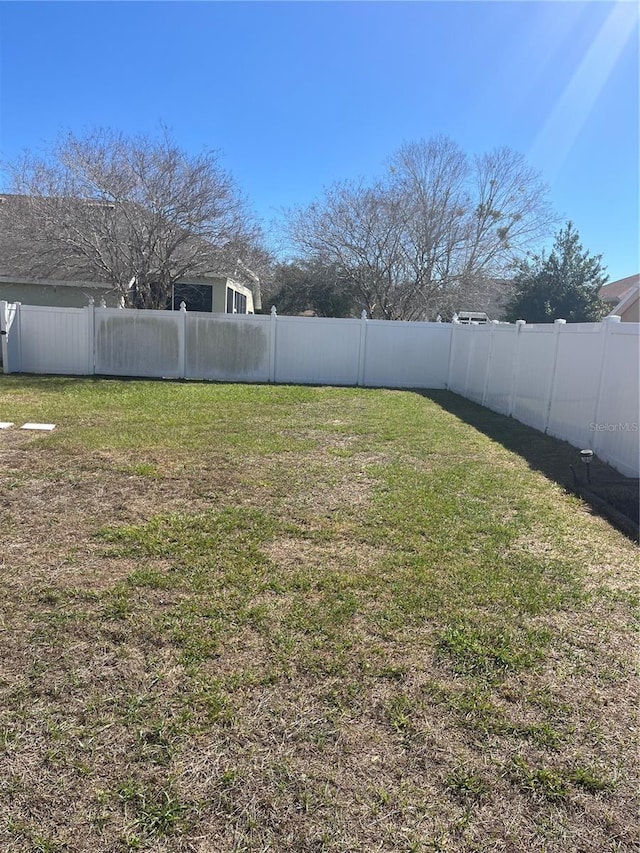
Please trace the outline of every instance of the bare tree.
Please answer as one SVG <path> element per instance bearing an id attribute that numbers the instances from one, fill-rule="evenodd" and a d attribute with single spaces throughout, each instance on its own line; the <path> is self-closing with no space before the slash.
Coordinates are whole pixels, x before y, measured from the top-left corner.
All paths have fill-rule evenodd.
<path id="1" fill-rule="evenodd" d="M 82 138 L 70 134 L 58 141 L 44 160 L 28 155 L 22 160 L 8 165 L 12 189 L 18 198 L 3 215 L 12 217 L 11 226 L 20 237 L 14 241 L 14 264 L 37 277 L 69 276 L 109 282 L 131 307 L 160 308 L 166 306 L 174 282 L 186 276 L 215 274 L 234 269 L 237 259 L 249 253 L 258 241 L 259 231 L 230 175 L 222 168 L 214 151 L 191 156 L 179 149 L 165 128 L 157 139 L 142 135 L 132 138 L 102 128 Z"/>
<path id="2" fill-rule="evenodd" d="M 505 148 L 471 159 L 452 141 L 443 136 L 404 145 L 390 158 L 388 174 L 373 184 L 339 183 L 328 189 L 322 201 L 288 213 L 288 232 L 293 244 L 306 259 L 317 258 L 340 269 L 341 276 L 371 316 L 389 319 L 422 319 L 452 312 L 454 308 L 481 298 L 496 278 L 503 279 L 513 262 L 547 233 L 555 221 L 548 204 L 546 187 L 521 156 Z"/>
<path id="3" fill-rule="evenodd" d="M 361 184 L 344 183 L 336 185 L 327 191 L 323 205 L 313 204 L 306 209 L 290 212 L 289 229 L 294 242 L 308 259 L 338 269 L 344 285 L 353 291 L 361 307 L 366 309 L 370 316 L 391 319 L 395 318 L 395 306 L 394 293 L 402 279 L 404 260 L 400 240 L 405 214 L 392 193 L 380 183 L 367 188 Z"/>

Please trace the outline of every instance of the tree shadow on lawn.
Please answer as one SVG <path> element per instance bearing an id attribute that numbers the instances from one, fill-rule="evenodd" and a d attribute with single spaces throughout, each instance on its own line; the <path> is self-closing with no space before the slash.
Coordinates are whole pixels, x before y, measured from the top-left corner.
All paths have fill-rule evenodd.
<path id="1" fill-rule="evenodd" d="M 637 540 L 640 504 L 640 480 L 625 476 L 595 456 L 590 466 L 590 484 L 587 479 L 586 465 L 581 461 L 580 450 L 567 442 L 549 436 L 523 424 L 512 418 L 499 414 L 448 391 L 417 391 L 422 396 L 431 400 L 443 409 L 526 460 L 531 468 L 539 471 L 568 490 L 580 495 L 594 512 L 604 517 L 632 538 Z"/>

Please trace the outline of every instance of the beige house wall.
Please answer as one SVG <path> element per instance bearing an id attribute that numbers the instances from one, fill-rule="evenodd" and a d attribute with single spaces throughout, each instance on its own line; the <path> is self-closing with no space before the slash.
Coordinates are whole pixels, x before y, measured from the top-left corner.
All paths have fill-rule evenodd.
<path id="1" fill-rule="evenodd" d="M 108 307 L 118 307 L 120 303 L 119 296 L 108 287 L 90 282 L 74 282 L 51 280 L 46 282 L 0 276 L 0 299 L 10 303 L 19 302 L 25 305 L 78 308 L 87 306 L 92 297 L 96 306 L 104 299 Z M 250 314 L 254 312 L 252 291 L 230 279 L 224 277 L 187 279 L 184 283 L 195 284 L 206 284 L 212 286 L 212 313 L 225 313 L 227 288 L 240 292 L 247 297 L 247 309 Z"/>
<path id="2" fill-rule="evenodd" d="M 118 297 L 108 287 L 104 287 L 88 282 L 71 282 L 52 280 L 46 283 L 25 279 L 15 279 L 8 277 L 0 277 L 0 299 L 9 302 L 19 302 L 26 305 L 79 308 L 87 306 L 91 297 L 97 305 L 103 297 L 108 307 L 118 307 Z"/>
<path id="3" fill-rule="evenodd" d="M 221 282 L 213 285 L 212 296 L 212 313 L 225 313 L 226 309 L 226 279 Z"/>
<path id="4" fill-rule="evenodd" d="M 640 300 L 637 296 L 635 302 L 624 312 L 622 316 L 622 320 L 626 322 L 640 322 Z"/>

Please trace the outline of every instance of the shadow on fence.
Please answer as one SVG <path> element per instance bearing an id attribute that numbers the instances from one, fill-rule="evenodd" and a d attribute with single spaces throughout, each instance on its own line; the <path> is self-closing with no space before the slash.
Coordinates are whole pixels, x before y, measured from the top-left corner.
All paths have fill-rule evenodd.
<path id="1" fill-rule="evenodd" d="M 623 475 L 595 456 L 590 466 L 588 483 L 586 466 L 581 460 L 580 451 L 568 443 L 540 432 L 504 415 L 499 414 L 448 391 L 429 390 L 415 392 L 429 399 L 459 419 L 523 458 L 531 468 L 540 472 L 569 491 L 578 494 L 594 512 L 604 517 L 632 538 L 637 540 L 640 504 L 640 481 Z"/>

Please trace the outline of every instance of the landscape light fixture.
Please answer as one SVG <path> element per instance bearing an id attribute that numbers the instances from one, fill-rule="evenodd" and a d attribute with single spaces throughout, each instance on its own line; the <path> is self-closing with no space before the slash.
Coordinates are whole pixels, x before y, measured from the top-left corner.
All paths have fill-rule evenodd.
<path id="1" fill-rule="evenodd" d="M 580 455 L 582 460 L 587 466 L 587 480 L 589 484 L 591 484 L 590 469 L 590 464 L 593 459 L 593 451 L 589 449 L 585 449 L 580 451 Z"/>

